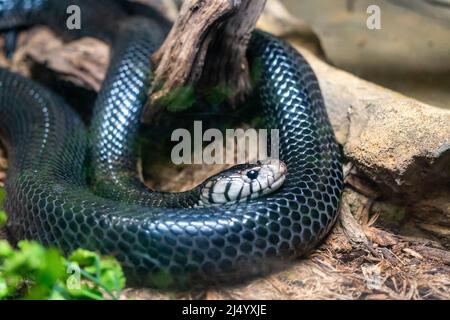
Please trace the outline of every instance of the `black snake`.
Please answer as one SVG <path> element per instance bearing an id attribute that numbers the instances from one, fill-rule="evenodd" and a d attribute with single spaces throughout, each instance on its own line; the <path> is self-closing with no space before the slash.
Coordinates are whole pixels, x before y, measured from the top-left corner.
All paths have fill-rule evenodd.
<path id="1" fill-rule="evenodd" d="M 189 284 L 198 279 L 206 281 L 253 275 L 266 270 L 282 258 L 291 258 L 305 254 L 325 236 L 336 219 L 343 183 L 340 152 L 328 119 L 320 89 L 315 74 L 301 55 L 287 44 L 266 33 L 255 31 L 249 43 L 248 56 L 251 67 L 259 69 L 255 91 L 269 128 L 279 128 L 280 146 L 280 159 L 287 165 L 288 171 L 283 185 L 278 191 L 267 196 L 230 205 L 191 208 L 202 192 L 198 188 L 183 194 L 150 193 L 135 177 L 135 163 L 134 146 L 140 114 L 151 79 L 151 68 L 148 57 L 161 41 L 167 27 L 163 22 L 136 16 L 119 0 L 0 0 L 0 29 L 43 23 L 63 32 L 67 36 L 94 36 L 111 42 L 114 52 L 107 77 L 97 100 L 88 144 L 87 133 L 78 115 L 57 95 L 37 83 L 0 68 L 0 131 L 8 149 L 9 167 L 6 188 L 7 196 L 5 207 L 9 215 L 8 231 L 16 239 L 35 239 L 47 245 L 54 245 L 66 252 L 82 247 L 117 257 L 131 278 L 142 284 L 161 285 L 178 285 Z M 82 28 L 78 30 L 65 30 L 67 6 L 75 4 L 81 6 Z M 86 176 L 87 153 L 94 165 L 92 174 L 95 193 L 88 186 Z"/>

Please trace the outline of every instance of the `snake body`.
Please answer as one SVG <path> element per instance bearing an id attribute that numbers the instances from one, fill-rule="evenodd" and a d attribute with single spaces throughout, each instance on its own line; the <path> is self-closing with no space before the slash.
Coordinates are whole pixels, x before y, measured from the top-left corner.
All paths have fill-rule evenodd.
<path id="1" fill-rule="evenodd" d="M 342 189 L 342 166 L 338 149 L 315 74 L 301 55 L 287 44 L 266 33 L 255 31 L 249 45 L 248 56 L 252 69 L 259 68 L 255 91 L 269 128 L 279 128 L 280 159 L 287 165 L 288 171 L 284 184 L 278 192 L 244 203 L 212 207 L 190 208 L 190 201 L 196 197 L 196 190 L 184 195 L 158 194 L 148 201 L 148 194 L 130 173 L 134 171 L 133 147 L 139 115 L 151 74 L 148 57 L 159 41 L 145 22 L 133 23 L 121 6 L 121 1 L 89 0 L 5 0 L 0 3 L 0 29 L 27 24 L 44 23 L 63 30 L 66 22 L 61 20 L 69 4 L 79 4 L 84 15 L 83 26 L 78 35 L 94 35 L 111 41 L 115 52 L 105 82 L 99 96 L 92 124 L 93 138 L 87 139 L 87 132 L 79 117 L 60 97 L 38 84 L 0 68 L 0 132 L 8 147 L 9 167 L 6 188 L 7 195 L 5 207 L 9 215 L 8 230 L 15 239 L 34 239 L 68 252 L 80 247 L 116 256 L 131 279 L 151 285 L 185 285 L 199 279 L 207 281 L 254 275 L 271 267 L 282 258 L 291 258 L 303 255 L 318 244 L 335 222 Z M 95 194 L 88 186 L 86 176 L 86 161 L 88 152 L 97 171 L 97 182 L 108 176 L 108 170 L 114 169 L 107 184 L 115 186 L 112 191 L 100 185 Z M 129 107 L 121 114 L 117 114 L 118 102 Z M 108 192 L 112 199 L 105 199 Z"/>

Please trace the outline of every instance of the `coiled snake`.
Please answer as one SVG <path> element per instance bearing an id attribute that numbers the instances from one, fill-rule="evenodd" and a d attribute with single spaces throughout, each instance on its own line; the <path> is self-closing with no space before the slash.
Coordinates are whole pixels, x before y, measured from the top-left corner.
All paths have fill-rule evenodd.
<path id="1" fill-rule="evenodd" d="M 0 0 L 0 29 L 40 23 L 47 24 L 69 36 L 95 36 L 111 42 L 115 52 L 96 104 L 88 142 L 85 128 L 78 115 L 58 96 L 37 83 L 0 68 L 0 132 L 8 148 L 9 166 L 6 188 L 7 196 L 5 207 L 9 215 L 7 229 L 15 239 L 34 239 L 67 252 L 80 247 L 116 256 L 132 279 L 152 285 L 165 278 L 167 286 L 189 284 L 198 279 L 205 281 L 253 275 L 264 271 L 282 258 L 291 258 L 305 254 L 325 236 L 335 222 L 343 183 L 340 153 L 324 107 L 324 103 L 316 77 L 304 58 L 285 43 L 266 33 L 255 31 L 249 44 L 248 57 L 252 68 L 259 68 L 259 76 L 255 89 L 268 127 L 279 129 L 280 158 L 286 165 L 288 171 L 281 189 L 263 197 L 233 204 L 192 208 L 202 194 L 203 185 L 188 192 L 177 194 L 150 193 L 135 177 L 135 162 L 134 149 L 141 110 L 151 78 L 151 68 L 148 57 L 161 41 L 166 28 L 162 22 L 130 15 L 123 7 L 123 1 L 101 0 Z M 73 4 L 80 5 L 82 14 L 82 29 L 69 31 L 65 29 L 66 9 Z M 93 164 L 94 194 L 86 182 L 86 161 L 88 152 Z"/>

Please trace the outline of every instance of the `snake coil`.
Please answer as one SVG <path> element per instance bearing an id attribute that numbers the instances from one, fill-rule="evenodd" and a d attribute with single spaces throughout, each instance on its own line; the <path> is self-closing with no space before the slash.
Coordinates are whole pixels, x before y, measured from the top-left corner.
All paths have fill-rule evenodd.
<path id="1" fill-rule="evenodd" d="M 249 44 L 248 57 L 252 68 L 258 68 L 259 78 L 255 89 L 268 127 L 279 129 L 280 158 L 287 165 L 288 173 L 284 184 L 279 191 L 266 197 L 230 206 L 195 208 L 168 208 L 139 203 L 139 193 L 118 192 L 115 199 L 106 199 L 95 194 L 88 188 L 85 177 L 85 160 L 88 149 L 98 156 L 94 160 L 107 171 L 110 163 L 104 154 L 122 161 L 121 171 L 134 161 L 129 150 L 139 118 L 140 109 L 151 74 L 148 58 L 158 41 L 144 23 L 123 23 L 129 27 L 118 28 L 110 23 L 128 19 L 121 6 L 122 1 L 100 0 L 5 0 L 0 2 L 0 28 L 8 28 L 26 24 L 44 23 L 61 30 L 66 26 L 59 16 L 64 18 L 68 4 L 77 4 L 83 9 L 83 28 L 75 36 L 90 35 L 112 39 L 114 55 L 96 107 L 93 125 L 99 139 L 88 145 L 86 130 L 78 115 L 58 96 L 38 84 L 0 68 L 0 130 L 9 150 L 9 167 L 6 188 L 7 196 L 5 207 L 9 215 L 8 231 L 15 239 L 34 239 L 67 252 L 80 247 L 116 256 L 132 279 L 152 285 L 160 283 L 180 285 L 189 284 L 198 279 L 206 280 L 258 274 L 285 257 L 291 258 L 305 254 L 323 238 L 335 222 L 343 184 L 340 152 L 330 125 L 316 76 L 302 56 L 287 44 L 266 33 L 255 31 Z M 119 124 L 113 134 L 107 131 L 115 124 Z M 116 121 L 127 115 L 125 123 Z M 99 12 L 106 15 L 99 21 Z M 117 108 L 118 103 L 126 109 Z"/>

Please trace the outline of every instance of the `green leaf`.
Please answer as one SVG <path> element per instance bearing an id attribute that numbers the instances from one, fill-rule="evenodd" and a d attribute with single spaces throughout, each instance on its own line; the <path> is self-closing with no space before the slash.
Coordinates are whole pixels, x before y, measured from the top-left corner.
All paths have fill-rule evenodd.
<path id="1" fill-rule="evenodd" d="M 53 290 L 48 296 L 48 300 L 66 300 L 66 296 L 64 295 L 63 295 L 61 291 Z"/>
<path id="2" fill-rule="evenodd" d="M 21 273 L 26 272 L 30 272 L 33 270 L 41 268 L 45 263 L 45 249 L 40 245 L 38 243 L 25 241 L 21 241 L 17 244 L 20 250 L 18 252 L 7 259 L 4 264 L 5 272 L 17 272 Z"/>
<path id="3" fill-rule="evenodd" d="M 3 257 L 7 257 L 11 255 L 14 251 L 10 244 L 5 240 L 0 240 L 0 259 Z"/>
<path id="4" fill-rule="evenodd" d="M 70 257 L 71 261 L 67 261 L 57 249 L 47 248 L 36 242 L 24 241 L 19 242 L 17 250 L 13 249 L 6 241 L 0 241 L 0 298 L 21 297 L 27 299 L 89 299 L 102 300 L 106 298 L 115 299 L 119 297 L 120 291 L 125 285 L 125 278 L 120 264 L 112 257 L 101 257 L 93 252 L 80 249 L 72 253 Z"/>
<path id="5" fill-rule="evenodd" d="M 66 276 L 65 271 L 64 263 L 64 259 L 56 249 L 47 249 L 44 256 L 45 263 L 41 269 L 37 270 L 36 275 L 36 282 L 49 288 L 53 287 L 57 281 L 65 277 Z"/>
<path id="6" fill-rule="evenodd" d="M 86 284 L 83 284 L 80 289 L 75 290 L 73 289 L 69 290 L 71 299 L 96 300 L 103 300 L 105 299 L 102 293 L 99 289 L 95 288 L 95 286 L 93 287 Z"/>
<path id="7" fill-rule="evenodd" d="M 113 257 L 105 257 L 100 259 L 95 253 L 85 250 L 79 249 L 72 254 L 69 259 L 72 262 L 78 263 L 93 279 L 89 279 L 99 286 L 111 293 L 119 291 L 124 288 L 126 280 L 120 264 Z"/>
<path id="8" fill-rule="evenodd" d="M 101 274 L 100 279 L 101 283 L 111 291 L 118 291 L 124 288 L 126 280 L 122 269 L 119 263 L 114 259 L 108 257 L 101 260 Z"/>
<path id="9" fill-rule="evenodd" d="M 97 257 L 97 254 L 91 251 L 86 250 L 82 249 L 76 249 L 69 257 L 69 261 L 78 263 L 80 267 L 88 267 L 95 266 L 96 261 Z"/>
<path id="10" fill-rule="evenodd" d="M 7 297 L 9 293 L 8 287 L 5 279 L 0 276 L 0 299 L 3 299 Z"/>

